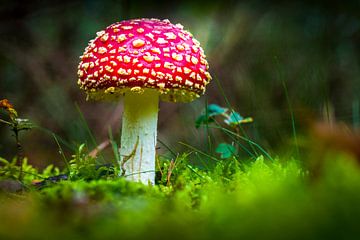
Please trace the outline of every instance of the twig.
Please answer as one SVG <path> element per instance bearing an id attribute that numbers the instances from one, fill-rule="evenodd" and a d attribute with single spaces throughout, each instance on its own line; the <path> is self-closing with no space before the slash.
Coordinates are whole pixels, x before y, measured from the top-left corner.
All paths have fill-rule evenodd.
<path id="1" fill-rule="evenodd" d="M 88 155 L 89 156 L 95 158 L 97 157 L 98 153 L 102 151 L 110 145 L 110 140 L 106 140 L 104 141 L 91 151 Z"/>

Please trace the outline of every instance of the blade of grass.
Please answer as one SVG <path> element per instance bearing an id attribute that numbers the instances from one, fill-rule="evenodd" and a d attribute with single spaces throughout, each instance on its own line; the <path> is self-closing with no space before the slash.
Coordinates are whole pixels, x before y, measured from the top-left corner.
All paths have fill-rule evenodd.
<path id="1" fill-rule="evenodd" d="M 290 111 L 291 121 L 292 131 L 295 143 L 296 150 L 297 154 L 297 159 L 299 159 L 300 155 L 299 151 L 299 147 L 298 143 L 296 127 L 294 115 L 291 103 L 289 98 L 288 93 L 287 87 L 285 81 L 283 80 L 282 82 L 285 93 L 286 99 L 288 105 L 289 113 Z"/>
<path id="2" fill-rule="evenodd" d="M 205 178 L 195 170 L 191 165 L 187 164 L 186 165 L 187 167 L 198 176 L 202 178 Z"/>
<path id="3" fill-rule="evenodd" d="M 196 148 L 188 144 L 182 142 L 178 142 L 181 144 L 187 147 L 192 150 L 201 154 L 217 162 L 219 162 L 221 161 L 216 158 Z"/>
<path id="4" fill-rule="evenodd" d="M 195 154 L 198 160 L 201 162 L 202 166 L 204 166 L 207 170 L 211 169 L 209 167 L 209 164 L 201 158 L 197 152 L 195 152 Z"/>
<path id="5" fill-rule="evenodd" d="M 62 138 L 61 137 L 50 130 L 46 128 L 35 125 L 34 128 L 38 129 L 43 132 L 53 137 L 55 135 L 59 142 L 60 143 L 64 145 L 65 145 L 65 147 L 72 151 L 75 151 L 76 149 L 77 148 Z"/>
<path id="6" fill-rule="evenodd" d="M 95 145 L 92 147 L 94 147 L 98 146 L 97 142 L 88 125 L 81 110 L 80 109 L 79 105 L 76 103 L 75 102 L 75 106 L 78 113 L 80 117 L 80 119 L 88 134 L 93 145 Z M 101 159 L 101 163 L 104 163 L 105 161 L 104 157 L 102 153 L 100 153 L 99 156 Z"/>
<path id="7" fill-rule="evenodd" d="M 208 124 L 209 124 L 207 120 L 205 123 L 205 130 L 206 142 L 205 144 L 207 148 L 209 153 L 212 153 L 212 141 L 213 137 L 211 131 L 209 129 Z M 206 97 L 205 100 L 205 115 L 206 119 L 209 119 L 208 105 L 208 101 Z"/>
<path id="8" fill-rule="evenodd" d="M 175 163 L 174 170 L 178 164 L 183 161 L 187 161 L 188 163 L 188 158 L 192 153 L 191 151 L 190 153 L 186 153 L 181 155 L 182 156 L 178 156 L 175 160 Z M 190 164 L 184 163 L 186 167 L 196 174 L 198 176 L 202 178 L 204 177 L 196 171 Z"/>
<path id="9" fill-rule="evenodd" d="M 0 119 L 0 123 L 2 123 L 12 126 L 13 124 L 7 121 Z"/>
<path id="10" fill-rule="evenodd" d="M 176 158 L 177 156 L 177 154 L 166 144 L 161 140 L 159 139 L 156 140 L 162 145 Z"/>
<path id="11" fill-rule="evenodd" d="M 272 161 L 274 161 L 274 159 L 258 144 L 254 142 L 247 138 L 240 135 L 225 128 L 223 128 L 223 131 L 225 131 L 247 142 L 248 142 L 249 145 L 252 145 L 260 150 L 266 157 Z M 215 126 L 210 126 L 210 127 L 219 129 L 219 127 Z"/>
<path id="12" fill-rule="evenodd" d="M 353 123 L 353 127 L 356 129 L 360 127 L 360 106 L 359 99 L 357 99 L 353 101 L 352 106 L 352 115 Z"/>
<path id="13" fill-rule="evenodd" d="M 295 120 L 294 114 L 291 102 L 289 97 L 288 90 L 283 74 L 280 70 L 280 65 L 279 61 L 277 57 L 275 57 L 275 61 L 278 78 L 281 82 L 284 90 L 285 96 L 290 114 L 291 119 L 292 133 L 294 138 L 296 151 L 297 157 L 297 159 L 300 159 L 300 155 L 298 142 L 297 135 Z"/>
<path id="14" fill-rule="evenodd" d="M 226 104 L 228 108 L 234 115 L 234 111 L 233 108 L 232 108 L 229 100 L 226 95 L 224 90 L 220 82 L 216 76 L 214 74 L 214 79 L 218 88 L 219 91 L 220 89 L 220 92 L 225 101 Z M 242 134 L 247 138 L 249 138 L 249 137 L 241 125 L 239 125 L 239 128 Z M 259 155 L 256 153 L 256 149 L 250 144 L 249 146 L 256 155 Z"/>
<path id="15" fill-rule="evenodd" d="M 63 160 L 69 173 L 70 173 L 70 166 L 68 161 L 59 142 L 55 134 L 53 134 L 53 137 L 59 149 L 59 152 L 62 157 Z"/>
<path id="16" fill-rule="evenodd" d="M 225 129 L 227 128 L 222 127 L 220 123 L 217 123 L 219 122 L 215 120 L 215 122 L 218 127 L 218 129 L 222 130 L 225 134 L 229 137 L 241 148 L 248 154 L 253 158 L 253 157 L 258 156 L 260 155 L 255 151 L 255 156 L 247 147 L 242 144 L 233 136 L 228 133 L 228 132 L 229 131 L 231 130 Z M 225 131 L 225 130 L 229 130 L 228 131 Z M 239 135 L 238 133 L 235 134 Z"/>
<path id="17" fill-rule="evenodd" d="M 108 131 L 108 133 L 109 137 L 113 152 L 116 162 L 117 163 L 113 163 L 116 164 L 120 163 L 120 157 L 118 145 L 114 140 L 112 131 L 111 126 L 109 126 Z"/>

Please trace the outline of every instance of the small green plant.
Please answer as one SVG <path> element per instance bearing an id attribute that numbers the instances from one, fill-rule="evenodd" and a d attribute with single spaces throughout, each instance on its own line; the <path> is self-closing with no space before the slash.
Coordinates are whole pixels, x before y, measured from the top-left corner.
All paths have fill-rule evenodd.
<path id="1" fill-rule="evenodd" d="M 82 179 L 87 181 L 90 180 L 105 178 L 112 177 L 116 176 L 118 170 L 111 164 L 98 164 L 95 157 L 91 156 L 88 152 L 85 144 L 80 144 L 77 150 L 73 156 L 72 154 L 72 158 L 68 163 L 69 178 L 72 180 Z"/>
<path id="2" fill-rule="evenodd" d="M 22 145 L 19 139 L 19 133 L 24 130 L 29 130 L 35 126 L 27 119 L 19 118 L 17 112 L 13 106 L 7 99 L 2 99 L 4 100 L 0 100 L 0 109 L 4 109 L 7 114 L 8 118 L 9 119 L 1 119 L 0 117 L 0 123 L 4 123 L 10 127 L 14 134 L 15 139 L 17 148 L 17 160 L 19 160 L 14 163 L 19 162 L 20 168 L 18 174 L 18 180 L 22 182 L 23 176 L 23 162 L 24 158 L 23 149 Z"/>
<path id="3" fill-rule="evenodd" d="M 237 112 L 232 109 L 224 108 L 216 104 L 209 104 L 204 110 L 201 115 L 197 118 L 195 124 L 198 129 L 201 125 L 206 125 L 215 121 L 215 118 L 219 116 L 223 118 L 223 122 L 227 124 L 229 126 L 233 128 L 235 128 L 241 124 L 253 122 L 253 121 L 252 117 L 248 117 L 244 118 Z"/>
<path id="4" fill-rule="evenodd" d="M 195 124 L 196 128 L 203 126 L 210 126 L 208 125 L 214 123 L 223 130 L 226 128 L 221 127 L 221 123 L 216 120 L 219 118 L 230 128 L 229 132 L 230 131 L 238 135 L 239 135 L 241 128 L 241 124 L 250 123 L 254 120 L 250 117 L 243 117 L 237 112 L 232 109 L 225 108 L 220 106 L 216 104 L 209 104 L 203 111 L 201 115 L 196 119 Z M 226 159 L 235 156 L 237 156 L 238 152 L 238 148 L 234 144 L 234 140 L 232 144 L 224 143 L 220 143 L 217 147 L 215 152 L 219 154 L 221 159 Z"/>
<path id="5" fill-rule="evenodd" d="M 61 172 L 58 167 L 56 167 L 52 164 L 47 166 L 46 168 L 41 171 L 29 164 L 27 158 L 22 159 L 22 164 L 20 167 L 17 161 L 17 158 L 13 158 L 13 160 L 9 161 L 3 158 L 0 158 L 0 180 L 19 180 L 19 172 L 21 171 L 23 175 L 21 183 L 28 186 L 32 185 L 36 185 L 36 184 L 54 176 L 60 175 Z"/>

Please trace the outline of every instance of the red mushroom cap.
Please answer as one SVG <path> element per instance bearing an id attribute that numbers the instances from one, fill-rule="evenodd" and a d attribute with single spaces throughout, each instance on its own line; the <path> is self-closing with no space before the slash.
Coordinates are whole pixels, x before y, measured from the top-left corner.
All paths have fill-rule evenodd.
<path id="1" fill-rule="evenodd" d="M 168 20 L 148 19 L 136 19 L 128 20 L 112 24 L 104 30 L 97 33 L 97 37 L 90 41 L 81 59 L 78 69 L 78 83 L 87 93 L 90 98 L 97 99 L 116 99 L 128 90 L 141 92 L 145 88 L 153 88 L 159 90 L 161 100 L 177 102 L 190 102 L 205 92 L 205 87 L 211 79 L 208 69 L 208 64 L 205 58 L 204 52 L 197 40 L 179 24 L 173 25 Z"/>

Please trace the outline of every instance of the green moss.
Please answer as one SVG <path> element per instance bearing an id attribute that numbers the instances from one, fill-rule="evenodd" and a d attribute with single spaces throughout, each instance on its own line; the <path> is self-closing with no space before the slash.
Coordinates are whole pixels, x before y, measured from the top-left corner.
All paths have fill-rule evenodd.
<path id="1" fill-rule="evenodd" d="M 128 182 L 123 179 L 62 181 L 39 190 L 32 190 L 18 195 L 10 194 L 2 195 L 0 209 L 0 238 L 5 239 L 17 238 L 34 239 L 107 239 L 117 238 L 128 239 L 219 239 L 235 238 L 244 239 L 316 239 L 331 238 L 354 239 L 360 231 L 357 225 L 357 220 L 360 215 L 360 172 L 358 166 L 350 160 L 345 158 L 337 159 L 324 165 L 320 176 L 314 178 L 303 170 L 294 160 L 282 165 L 279 161 L 267 162 L 261 157 L 254 162 L 240 165 L 233 164 L 231 168 L 220 162 L 215 169 L 210 171 L 186 168 L 184 164 L 179 164 L 169 185 L 163 184 L 155 186 L 146 186 L 138 183 Z"/>

